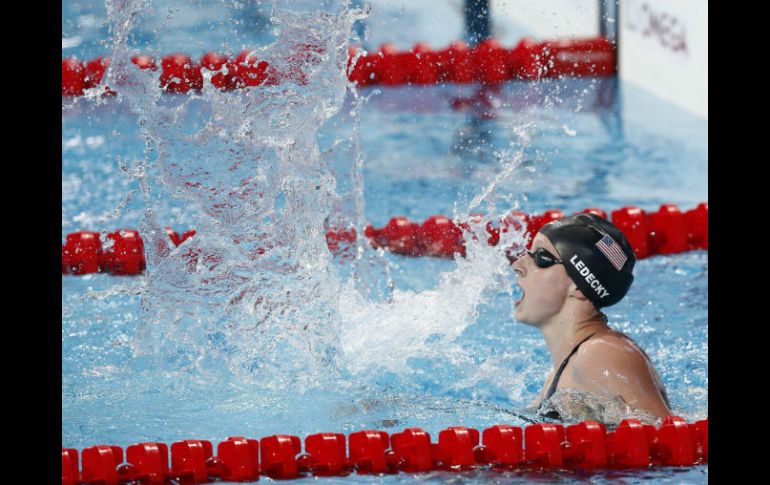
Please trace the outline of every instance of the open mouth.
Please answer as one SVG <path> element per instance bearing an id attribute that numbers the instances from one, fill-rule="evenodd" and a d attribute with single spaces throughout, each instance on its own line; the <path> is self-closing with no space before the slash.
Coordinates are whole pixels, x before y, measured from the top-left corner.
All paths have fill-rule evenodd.
<path id="1" fill-rule="evenodd" d="M 523 299 L 524 297 L 524 291 L 522 291 L 522 293 L 518 300 L 515 302 L 514 306 L 517 307 Z"/>

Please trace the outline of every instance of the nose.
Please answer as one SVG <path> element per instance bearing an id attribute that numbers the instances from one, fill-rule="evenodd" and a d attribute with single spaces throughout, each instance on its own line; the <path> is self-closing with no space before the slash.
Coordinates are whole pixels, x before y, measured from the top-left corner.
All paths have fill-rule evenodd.
<path id="1" fill-rule="evenodd" d="M 526 254 L 522 257 L 520 257 L 511 265 L 514 271 L 517 275 L 518 276 L 522 276 L 525 272 L 525 260 L 527 259 Z"/>

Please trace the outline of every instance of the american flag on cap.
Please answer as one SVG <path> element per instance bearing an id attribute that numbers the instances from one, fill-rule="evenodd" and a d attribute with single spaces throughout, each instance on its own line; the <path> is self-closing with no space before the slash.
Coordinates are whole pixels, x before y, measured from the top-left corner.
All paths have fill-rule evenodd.
<path id="1" fill-rule="evenodd" d="M 621 247 L 609 234 L 605 234 L 596 244 L 596 246 L 608 259 L 617 270 L 620 271 L 623 265 L 628 259 Z"/>

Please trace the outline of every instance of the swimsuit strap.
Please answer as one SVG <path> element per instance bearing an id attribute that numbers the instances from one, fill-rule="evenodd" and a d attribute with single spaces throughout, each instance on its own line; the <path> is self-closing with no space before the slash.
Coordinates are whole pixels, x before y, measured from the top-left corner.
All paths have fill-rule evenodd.
<path id="1" fill-rule="evenodd" d="M 586 338 L 576 345 L 568 356 L 564 360 L 561 364 L 554 377 L 548 391 L 546 395 L 541 402 L 541 404 L 549 399 L 555 393 L 558 382 L 563 371 L 566 367 L 570 359 L 577 351 L 582 344 L 589 339 L 599 332 L 595 332 Z"/>

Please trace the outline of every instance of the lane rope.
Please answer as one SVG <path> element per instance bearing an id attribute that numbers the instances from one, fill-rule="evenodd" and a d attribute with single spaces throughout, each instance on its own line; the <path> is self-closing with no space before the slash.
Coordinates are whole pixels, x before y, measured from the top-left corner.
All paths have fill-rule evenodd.
<path id="1" fill-rule="evenodd" d="M 685 467 L 708 463 L 708 419 L 688 424 L 682 417 L 667 416 L 659 427 L 643 423 L 637 419 L 626 419 L 613 431 L 608 432 L 602 423 L 587 421 L 572 425 L 544 423 L 529 425 L 524 428 L 501 424 L 479 431 L 472 428 L 453 426 L 439 432 L 437 442 L 433 442 L 429 433 L 416 426 L 391 435 L 381 430 L 362 430 L 346 435 L 339 433 L 317 433 L 306 436 L 304 442 L 297 436 L 277 434 L 256 440 L 240 436 L 229 437 L 214 448 L 210 441 L 190 439 L 176 442 L 171 445 L 156 442 L 134 444 L 124 449 L 113 445 L 99 445 L 82 449 L 62 448 L 62 485 L 96 484 L 115 485 L 137 481 L 152 484 L 163 484 L 170 480 L 185 483 L 208 483 L 216 480 L 250 482 L 265 476 L 275 479 L 293 479 L 309 476 L 339 476 L 373 474 L 417 473 L 438 470 L 459 472 L 481 468 L 500 471 L 511 470 L 542 471 L 565 470 L 637 469 L 661 466 Z"/>
<path id="2" fill-rule="evenodd" d="M 635 206 L 626 206 L 611 212 L 611 221 L 626 235 L 638 259 L 661 255 L 708 249 L 708 203 L 704 202 L 683 213 L 676 204 L 664 204 L 655 212 L 648 213 Z M 470 233 L 469 221 L 456 222 L 444 215 L 434 215 L 421 223 L 413 222 L 403 216 L 392 217 L 384 227 L 376 228 L 367 224 L 364 234 L 373 248 L 381 248 L 404 256 L 426 256 L 450 258 L 465 255 L 465 237 L 477 237 Z M 135 275 L 143 273 L 146 268 L 143 239 L 136 230 L 124 229 L 107 234 L 106 238 L 110 243 L 108 247 L 103 247 L 99 232 L 83 231 L 67 234 L 62 249 L 62 274 L 81 275 L 102 272 L 117 275 Z M 529 214 L 514 211 L 499 221 L 485 221 L 481 215 L 472 215 L 470 220 L 485 224 L 488 245 L 497 246 L 501 233 L 525 228 L 525 240 L 528 248 L 535 234 L 547 223 L 565 216 L 561 210 L 548 210 L 541 214 Z M 355 228 L 342 228 L 328 227 L 325 235 L 328 249 L 335 255 L 343 258 L 351 256 L 358 237 Z M 168 235 L 174 245 L 179 246 L 186 240 L 196 234 L 194 229 L 180 234 L 167 227 Z M 185 254 L 193 268 L 201 257 L 200 249 L 189 249 Z M 587 208 L 580 212 L 591 212 L 608 219 L 607 213 L 597 208 Z"/>
<path id="3" fill-rule="evenodd" d="M 512 80 L 536 80 L 544 78 L 608 76 L 616 75 L 616 48 L 608 39 L 601 37 L 536 41 L 531 38 L 523 38 L 514 48 L 506 49 L 493 39 L 488 39 L 471 48 L 461 41 L 456 41 L 442 49 L 435 50 L 425 43 L 418 43 L 410 50 L 400 51 L 392 44 L 384 44 L 374 52 L 368 53 L 355 46 L 350 47 L 348 53 L 348 79 L 361 87 L 378 85 L 389 86 L 479 82 L 485 84 L 494 84 Z M 156 71 L 160 68 L 159 83 L 165 92 L 184 93 L 201 90 L 205 84 L 202 69 L 211 73 L 210 84 L 223 91 L 260 86 L 270 86 L 285 82 L 292 82 L 302 85 L 307 84 L 307 68 L 320 63 L 321 56 L 326 55 L 325 46 L 302 44 L 289 51 L 279 68 L 259 58 L 259 51 L 244 50 L 233 58 L 214 52 L 205 53 L 197 62 L 186 54 L 176 53 L 164 56 L 159 61 L 147 55 L 133 56 L 132 63 L 140 69 Z M 62 96 L 82 96 L 86 90 L 99 86 L 111 60 L 106 56 L 86 61 L 68 57 L 62 60 Z M 103 94 L 110 95 L 115 94 L 111 87 L 103 86 Z"/>

